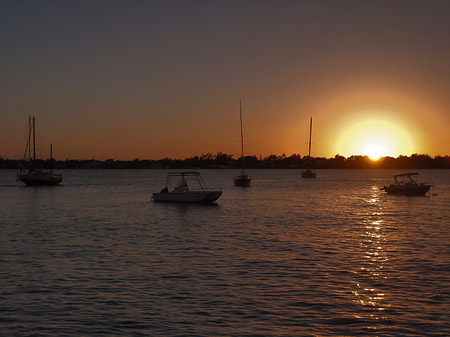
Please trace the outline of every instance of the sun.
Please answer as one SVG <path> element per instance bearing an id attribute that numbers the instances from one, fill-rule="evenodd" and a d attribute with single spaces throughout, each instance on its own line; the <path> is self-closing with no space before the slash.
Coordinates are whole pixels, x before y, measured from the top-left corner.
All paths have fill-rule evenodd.
<path id="1" fill-rule="evenodd" d="M 335 141 L 336 153 L 349 157 L 353 155 L 358 155 L 367 156 L 374 161 L 386 156 L 398 157 L 400 155 L 409 155 L 414 153 L 415 145 L 411 134 L 408 127 L 392 116 L 386 115 L 377 115 L 368 111 L 366 114 L 361 114 L 354 116 L 344 124 L 340 130 L 340 136 Z"/>
<path id="2" fill-rule="evenodd" d="M 382 157 L 386 156 L 387 152 L 386 147 L 382 144 L 379 142 L 371 142 L 373 143 L 369 143 L 364 146 L 364 154 L 368 156 L 372 161 L 376 161 L 380 159 Z"/>

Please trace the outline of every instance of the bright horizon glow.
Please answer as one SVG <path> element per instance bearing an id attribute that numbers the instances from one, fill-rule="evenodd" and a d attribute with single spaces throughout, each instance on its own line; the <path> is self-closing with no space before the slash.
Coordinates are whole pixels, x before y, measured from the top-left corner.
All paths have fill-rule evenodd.
<path id="1" fill-rule="evenodd" d="M 381 116 L 365 118 L 364 116 L 359 116 L 342 128 L 340 139 L 336 142 L 336 152 L 347 157 L 354 155 L 364 155 L 375 161 L 386 156 L 397 157 L 400 155 L 410 155 L 416 152 L 414 143 L 406 125 L 402 126 L 394 117 L 386 116 Z"/>
<path id="2" fill-rule="evenodd" d="M 263 158 L 272 155 L 308 155 L 309 121 L 313 117 L 311 157 L 332 158 L 336 156 L 369 155 L 375 157 L 380 153 L 395 157 L 417 153 L 433 156 L 450 154 L 450 132 L 448 62 L 449 38 L 448 1 L 410 1 L 406 7 L 403 1 L 386 2 L 342 0 L 321 2 L 307 1 L 161 1 L 108 2 L 107 11 L 102 1 L 42 1 L 36 2 L 0 1 L 0 30 L 7 42 L 2 50 L 2 65 L 0 129 L 0 158 L 21 159 L 25 148 L 28 115 L 36 116 L 37 158 L 48 159 L 49 145 L 53 143 L 53 156 L 56 160 L 75 159 L 122 160 L 175 158 L 179 159 L 219 152 L 239 157 L 241 152 L 239 112 L 239 101 L 242 100 L 245 154 Z"/>
<path id="3" fill-rule="evenodd" d="M 377 142 L 373 142 L 375 143 L 370 143 L 365 146 L 364 149 L 365 154 L 373 161 L 377 161 L 378 160 L 382 157 L 386 156 L 386 150 L 385 146 Z"/>

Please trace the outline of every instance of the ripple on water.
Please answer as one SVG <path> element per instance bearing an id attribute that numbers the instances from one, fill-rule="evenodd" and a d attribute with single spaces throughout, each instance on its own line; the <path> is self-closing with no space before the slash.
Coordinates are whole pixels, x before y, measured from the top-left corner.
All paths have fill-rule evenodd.
<path id="1" fill-rule="evenodd" d="M 380 193 L 378 185 L 393 176 L 393 171 L 362 171 L 333 170 L 319 171 L 317 180 L 304 182 L 297 171 L 260 170 L 252 172 L 254 185 L 249 189 L 236 189 L 232 185 L 233 172 L 225 170 L 204 171 L 206 178 L 224 186 L 224 193 L 215 206 L 156 204 L 150 202 L 150 192 L 159 189 L 164 180 L 164 170 L 114 171 L 94 170 L 90 172 L 69 171 L 64 185 L 57 189 L 0 188 L 3 202 L 0 243 L 0 321 L 5 335 L 77 335 L 228 336 L 287 336 L 372 335 L 395 336 L 450 335 L 448 320 L 450 289 L 450 246 L 448 201 L 450 181 L 445 172 L 435 172 L 442 184 L 438 197 L 412 198 L 394 198 Z"/>

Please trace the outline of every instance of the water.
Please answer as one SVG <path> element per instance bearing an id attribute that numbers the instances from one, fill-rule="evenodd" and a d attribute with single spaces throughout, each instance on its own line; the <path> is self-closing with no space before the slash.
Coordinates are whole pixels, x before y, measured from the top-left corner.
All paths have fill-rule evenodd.
<path id="1" fill-rule="evenodd" d="M 389 196 L 378 190 L 400 171 L 388 170 L 319 170 L 317 179 L 301 179 L 299 170 L 251 170 L 253 187 L 245 189 L 232 186 L 233 170 L 202 170 L 202 175 L 209 185 L 222 185 L 224 193 L 215 206 L 152 203 L 151 192 L 163 188 L 166 173 L 162 170 L 63 170 L 65 178 L 62 186 L 37 188 L 25 187 L 14 181 L 15 172 L 3 170 L 0 174 L 0 325 L 3 336 L 88 336 L 93 335 L 178 336 L 450 336 L 448 316 L 450 309 L 450 172 L 446 170 L 420 170 L 419 180 L 434 182 L 437 196 L 415 197 Z"/>

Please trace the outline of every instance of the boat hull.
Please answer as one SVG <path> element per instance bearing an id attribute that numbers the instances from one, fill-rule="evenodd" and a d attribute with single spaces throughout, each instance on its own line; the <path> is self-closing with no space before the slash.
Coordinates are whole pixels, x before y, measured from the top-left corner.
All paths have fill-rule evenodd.
<path id="1" fill-rule="evenodd" d="M 152 194 L 154 201 L 161 202 L 174 202 L 197 203 L 213 203 L 222 195 L 222 191 L 174 191 L 170 192 L 160 192 Z"/>
<path id="2" fill-rule="evenodd" d="M 432 185 L 428 185 L 406 186 L 401 186 L 391 185 L 389 186 L 385 186 L 384 185 L 383 190 L 385 190 L 387 194 L 396 195 L 417 196 L 422 196 L 426 194 L 429 190 L 431 186 Z"/>
<path id="3" fill-rule="evenodd" d="M 247 175 L 240 175 L 236 177 L 234 177 L 234 184 L 235 186 L 244 187 L 250 187 L 251 183 L 251 177 Z"/>
<path id="4" fill-rule="evenodd" d="M 17 178 L 28 186 L 53 186 L 57 185 L 62 182 L 63 178 L 62 175 L 56 174 L 49 172 L 31 172 L 24 174 L 19 174 Z"/>
<path id="5" fill-rule="evenodd" d="M 308 169 L 302 172 L 302 178 L 316 178 L 316 172 L 310 169 Z"/>

